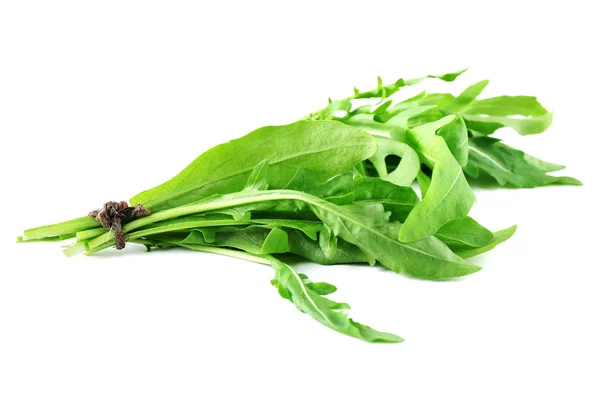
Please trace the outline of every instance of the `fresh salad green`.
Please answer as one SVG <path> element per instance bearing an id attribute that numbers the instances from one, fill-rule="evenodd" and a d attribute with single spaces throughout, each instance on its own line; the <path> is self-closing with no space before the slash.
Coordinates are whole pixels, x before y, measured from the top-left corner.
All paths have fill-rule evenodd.
<path id="1" fill-rule="evenodd" d="M 467 215 L 476 199 L 468 182 L 488 173 L 499 185 L 530 187 L 552 184 L 581 184 L 573 178 L 547 175 L 563 167 L 540 160 L 508 146 L 492 136 L 500 127 L 509 127 L 522 134 L 538 134 L 548 127 L 553 116 L 532 97 L 523 96 L 476 99 L 488 82 L 474 84 L 458 96 L 424 93 L 401 102 L 389 98 L 405 86 L 415 85 L 430 77 L 453 82 L 463 72 L 399 81 L 364 92 L 356 90 L 352 97 L 331 103 L 325 108 L 289 125 L 264 127 L 206 151 L 171 180 L 134 196 L 129 204 L 111 202 L 87 216 L 57 224 L 28 229 L 17 240 L 23 242 L 70 240 L 75 242 L 65 250 L 65 255 L 90 254 L 115 246 L 121 248 L 125 241 L 145 245 L 149 250 L 177 247 L 239 258 L 271 266 L 276 274 L 272 282 L 281 296 L 293 302 L 297 308 L 335 331 L 371 342 L 400 342 L 401 337 L 359 324 L 348 317 L 349 305 L 326 298 L 337 289 L 331 284 L 311 281 L 304 275 L 295 271 L 290 262 L 297 256 L 320 264 L 363 263 L 382 266 L 395 272 L 431 280 L 450 279 L 478 272 L 481 268 L 466 259 L 490 250 L 513 236 L 516 225 L 494 233 Z M 356 105 L 365 99 L 375 100 L 376 104 Z M 420 195 L 412 187 L 417 181 Z"/>

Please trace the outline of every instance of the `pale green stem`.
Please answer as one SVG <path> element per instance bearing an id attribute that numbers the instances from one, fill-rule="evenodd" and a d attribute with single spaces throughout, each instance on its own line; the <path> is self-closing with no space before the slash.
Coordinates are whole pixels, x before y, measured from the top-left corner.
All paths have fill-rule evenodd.
<path id="1" fill-rule="evenodd" d="M 243 251 L 228 249 L 217 247 L 212 246 L 196 245 L 185 245 L 181 244 L 180 246 L 196 251 L 198 251 L 228 256 L 261 264 L 270 265 L 270 261 L 266 258 L 261 256 L 251 254 Z"/>
<path id="2" fill-rule="evenodd" d="M 190 229 L 206 227 L 223 226 L 233 226 L 248 225 L 252 223 L 249 221 L 223 220 L 208 220 L 204 221 L 192 221 L 172 224 L 155 227 L 133 232 L 127 235 L 127 240 L 130 241 L 138 239 L 147 236 L 177 231 L 181 231 Z M 111 232 L 106 232 L 111 235 L 109 240 L 101 243 L 98 237 L 90 242 L 90 248 L 94 249 L 104 243 L 109 243 L 110 246 L 115 242 Z M 106 234 L 99 237 L 104 238 Z M 100 244 L 96 244 L 97 241 Z"/>
<path id="3" fill-rule="evenodd" d="M 296 192 L 292 191 L 280 190 L 282 191 L 262 191 L 246 197 L 242 195 L 240 197 L 221 201 L 210 201 L 203 203 L 186 205 L 154 213 L 148 216 L 134 220 L 123 226 L 123 231 L 128 233 L 131 237 L 133 231 L 144 226 L 157 222 L 187 215 L 195 214 L 248 204 L 271 200 L 299 200 L 306 201 L 314 196 L 307 195 L 303 195 L 301 199 Z M 89 241 L 90 250 L 110 241 L 114 237 L 111 231 L 104 234 Z"/>
<path id="4" fill-rule="evenodd" d="M 270 265 L 269 260 L 263 256 L 255 255 L 242 251 L 213 246 L 201 245 L 175 244 L 167 242 L 160 242 L 163 244 L 174 246 L 178 246 L 190 249 L 191 250 L 222 255 L 236 258 L 266 265 Z M 111 247 L 113 243 L 106 243 L 96 248 L 86 251 L 87 256 L 99 251 Z M 155 244 L 155 242 L 146 240 L 132 240 L 133 243 L 146 244 Z"/>
<path id="5" fill-rule="evenodd" d="M 87 250 L 87 244 L 84 242 L 79 242 L 74 245 L 67 248 L 63 250 L 63 252 L 67 257 L 71 257 L 84 252 Z"/>
<path id="6" fill-rule="evenodd" d="M 81 231 L 99 226 L 101 224 L 94 219 L 86 216 L 56 224 L 48 225 L 25 230 L 23 236 L 23 240 L 26 241 L 33 239 L 41 239 L 49 237 L 56 237 L 64 235 L 71 235 Z"/>
<path id="7" fill-rule="evenodd" d="M 102 227 L 97 227 L 99 228 L 95 228 L 82 231 L 76 233 L 76 239 L 79 241 L 83 241 L 91 239 L 103 234 L 107 231 L 107 229 Z"/>

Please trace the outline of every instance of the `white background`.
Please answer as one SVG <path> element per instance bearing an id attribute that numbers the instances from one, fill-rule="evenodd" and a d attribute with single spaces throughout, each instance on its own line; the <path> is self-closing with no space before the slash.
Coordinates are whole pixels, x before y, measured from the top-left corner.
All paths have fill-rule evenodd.
<path id="1" fill-rule="evenodd" d="M 600 399 L 598 216 L 598 44 L 599 30 L 591 2 L 472 2 L 284 2 L 129 2 L 6 1 L 0 3 L 0 137 L 2 186 L 0 256 L 0 399 L 323 399 L 328 398 L 413 399 Z M 334 283 L 340 289 L 333 298 L 350 302 L 355 320 L 401 335 L 407 341 L 397 345 L 373 345 L 327 330 L 280 297 L 270 284 L 271 268 L 218 256 L 181 251 L 147 253 L 133 246 L 118 254 L 113 250 L 91 257 L 64 258 L 58 243 L 18 245 L 13 242 L 22 229 L 81 216 L 106 201 L 126 199 L 173 176 L 205 149 L 265 125 L 288 123 L 324 105 L 328 96 L 339 98 L 351 94 L 352 87 L 371 88 L 380 74 L 385 81 L 453 71 L 467 66 L 472 69 L 451 85 L 430 84 L 456 93 L 481 78 L 492 79 L 486 94 L 534 94 L 555 111 L 554 126 L 541 136 L 519 137 L 515 132 L 500 132 L 508 143 L 549 161 L 569 165 L 565 172 L 584 181 L 585 187 L 551 187 L 532 190 L 478 190 L 473 216 L 496 231 L 516 223 L 520 226 L 512 240 L 474 261 L 485 267 L 480 273 L 451 282 L 425 282 L 370 267 L 302 265 L 312 279 Z"/>

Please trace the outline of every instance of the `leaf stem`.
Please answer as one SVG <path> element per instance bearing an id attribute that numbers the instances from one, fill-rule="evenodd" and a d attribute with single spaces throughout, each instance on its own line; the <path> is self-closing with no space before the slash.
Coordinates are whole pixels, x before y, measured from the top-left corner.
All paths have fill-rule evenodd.
<path id="1" fill-rule="evenodd" d="M 128 233 L 132 237 L 134 230 L 153 223 L 187 215 L 196 214 L 231 207 L 271 200 L 301 200 L 310 203 L 309 199 L 314 197 L 306 194 L 299 196 L 296 192 L 287 190 L 278 190 L 276 191 L 270 191 L 248 192 L 246 193 L 240 192 L 238 196 L 221 201 L 208 201 L 200 203 L 195 203 L 157 212 L 145 217 L 134 220 L 124 226 L 123 230 Z M 93 239 L 89 243 L 91 250 L 113 239 L 113 235 L 110 231 Z"/>
<path id="2" fill-rule="evenodd" d="M 94 219 L 87 216 L 55 224 L 42 226 L 25 230 L 23 236 L 23 240 L 26 241 L 33 239 L 40 239 L 65 235 L 76 234 L 77 232 L 100 226 L 100 223 Z"/>

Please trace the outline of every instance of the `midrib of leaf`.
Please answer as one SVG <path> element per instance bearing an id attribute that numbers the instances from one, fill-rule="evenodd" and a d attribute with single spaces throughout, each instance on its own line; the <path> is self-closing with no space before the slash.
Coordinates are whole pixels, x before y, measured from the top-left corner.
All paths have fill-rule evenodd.
<path id="1" fill-rule="evenodd" d="M 204 184 L 190 188 L 189 187 L 175 192 L 171 192 L 168 194 L 147 202 L 146 207 L 151 208 L 156 205 L 180 196 L 197 189 L 219 181 L 244 174 L 250 172 L 254 169 L 254 165 L 245 169 L 239 170 L 228 175 L 222 176 L 220 178 L 206 181 Z M 297 158 L 309 155 L 317 154 L 338 149 L 355 148 L 357 145 L 348 145 L 344 146 L 339 146 L 331 147 L 310 152 L 300 153 L 296 153 L 289 157 L 284 157 L 273 162 L 269 159 L 269 165 L 272 166 Z"/>
<path id="2" fill-rule="evenodd" d="M 392 199 L 375 199 L 373 200 L 367 199 L 365 200 L 356 200 L 352 203 L 355 204 L 365 204 L 380 203 L 384 205 L 395 205 L 410 206 L 414 206 L 415 204 L 413 203 L 409 203 L 405 202 L 395 201 Z"/>
<path id="3" fill-rule="evenodd" d="M 457 147 L 461 147 L 464 144 L 468 142 L 468 137 L 469 136 L 465 137 L 465 139 L 457 145 Z"/>
<path id="4" fill-rule="evenodd" d="M 261 201 L 278 200 L 298 200 L 322 209 L 335 215 L 343 220 L 348 221 L 385 240 L 399 246 L 438 260 L 446 262 L 447 260 L 440 258 L 434 254 L 428 253 L 407 244 L 391 238 L 351 217 L 351 214 L 341 212 L 327 202 L 309 194 L 287 190 L 282 190 L 278 191 L 261 191 L 248 198 L 236 199 L 225 201 L 220 204 L 215 205 L 210 202 L 199 204 L 183 206 L 172 209 L 159 212 L 146 217 L 135 220 L 125 225 L 122 229 L 126 232 L 133 230 L 151 223 L 180 216 L 215 210 L 247 204 L 257 203 Z M 101 237 L 97 238 L 89 243 L 92 249 L 105 243 L 113 237 L 109 234 L 106 234 Z"/>
<path id="5" fill-rule="evenodd" d="M 453 188 L 455 187 L 456 183 L 460 177 L 462 171 L 463 170 L 459 169 L 455 179 L 454 180 L 449 188 L 446 192 L 441 198 L 435 206 L 427 215 L 428 216 L 432 214 L 449 195 Z"/>
<path id="6" fill-rule="evenodd" d="M 307 291 L 305 286 L 303 282 L 296 272 L 288 265 L 284 263 L 281 263 L 288 269 L 295 279 L 299 284 L 302 291 L 305 295 L 316 312 L 324 318 L 327 323 L 331 326 L 335 326 L 323 312 L 321 311 Z"/>

